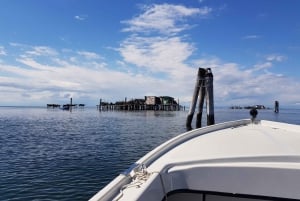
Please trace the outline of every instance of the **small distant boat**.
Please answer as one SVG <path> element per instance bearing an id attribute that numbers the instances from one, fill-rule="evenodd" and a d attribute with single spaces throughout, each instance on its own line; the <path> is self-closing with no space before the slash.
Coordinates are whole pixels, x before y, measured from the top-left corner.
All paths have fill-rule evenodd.
<path id="1" fill-rule="evenodd" d="M 89 200 L 92 201 L 106 201 L 110 200 L 121 201 L 177 201 L 181 200 L 200 201 L 225 201 L 232 200 L 236 201 L 275 200 L 300 200 L 300 125 L 295 125 L 270 121 L 245 119 L 213 125 L 190 131 L 177 136 L 159 146 L 140 159 L 129 169 L 117 177 Z"/>

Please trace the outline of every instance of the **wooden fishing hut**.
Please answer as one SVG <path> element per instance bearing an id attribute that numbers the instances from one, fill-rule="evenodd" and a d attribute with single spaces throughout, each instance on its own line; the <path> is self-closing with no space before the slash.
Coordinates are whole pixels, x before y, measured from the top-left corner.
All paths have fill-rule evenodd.
<path id="1" fill-rule="evenodd" d="M 159 106 L 161 105 L 161 99 L 159 97 L 153 96 L 145 96 L 145 100 L 146 110 L 159 110 Z"/>
<path id="2" fill-rule="evenodd" d="M 162 96 L 158 97 L 154 96 L 145 96 L 145 101 L 147 110 L 156 110 L 173 111 L 180 110 L 180 105 L 176 102 L 174 98 L 169 96 Z"/>

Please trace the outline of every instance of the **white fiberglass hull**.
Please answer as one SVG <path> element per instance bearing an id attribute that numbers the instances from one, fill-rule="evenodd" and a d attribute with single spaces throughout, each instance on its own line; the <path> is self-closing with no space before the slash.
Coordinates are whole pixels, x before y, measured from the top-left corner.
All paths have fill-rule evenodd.
<path id="1" fill-rule="evenodd" d="M 239 120 L 210 126 L 184 133 L 166 142 L 147 154 L 139 160 L 126 172 L 120 175 L 93 197 L 90 201 L 99 201 L 114 200 L 131 201 L 135 200 L 156 201 L 166 200 L 170 201 L 185 200 L 245 200 L 249 199 L 264 200 L 300 199 L 300 126 L 267 121 L 260 121 L 253 123 L 249 120 Z"/>

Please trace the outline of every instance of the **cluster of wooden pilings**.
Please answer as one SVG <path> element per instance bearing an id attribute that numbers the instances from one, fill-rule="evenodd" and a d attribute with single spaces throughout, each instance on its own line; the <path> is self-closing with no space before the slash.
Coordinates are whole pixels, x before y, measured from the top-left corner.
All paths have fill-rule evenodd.
<path id="1" fill-rule="evenodd" d="M 120 101 L 113 103 L 103 102 L 101 98 L 98 106 L 97 104 L 97 110 L 102 111 L 114 110 L 123 111 L 132 111 L 153 110 L 174 111 L 184 110 L 186 108 L 182 106 L 181 106 L 175 101 L 174 101 L 172 97 L 167 97 L 171 100 L 167 103 L 163 103 L 160 99 L 160 98 L 152 96 L 146 96 L 145 99 L 133 99 L 129 101 L 126 100 L 126 97 L 124 101 Z M 148 100 L 151 99 L 150 101 Z"/>
<path id="2" fill-rule="evenodd" d="M 189 130 L 193 129 L 191 125 L 196 106 L 198 97 L 199 99 L 198 108 L 198 112 L 196 120 L 196 128 L 200 128 L 202 123 L 202 113 L 204 104 L 204 100 L 206 103 L 207 121 L 207 125 L 212 125 L 215 123 L 214 114 L 214 108 L 213 87 L 213 75 L 211 69 L 209 68 L 203 69 L 205 68 L 199 68 L 198 71 L 197 77 L 190 109 L 187 117 L 186 126 L 188 130 Z"/>

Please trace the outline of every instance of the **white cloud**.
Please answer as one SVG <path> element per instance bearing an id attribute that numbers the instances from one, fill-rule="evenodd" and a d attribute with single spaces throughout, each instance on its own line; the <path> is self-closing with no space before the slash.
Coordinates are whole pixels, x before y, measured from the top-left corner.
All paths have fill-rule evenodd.
<path id="1" fill-rule="evenodd" d="M 2 46 L 0 46 L 0 57 L 2 55 L 3 56 L 7 55 L 7 54 L 4 47 Z"/>
<path id="2" fill-rule="evenodd" d="M 255 64 L 251 69 L 244 69 L 236 63 L 225 63 L 218 59 L 215 58 L 211 59 L 203 59 L 196 61 L 200 66 L 207 67 L 211 67 L 214 75 L 214 83 L 215 103 L 222 105 L 246 105 L 257 104 L 272 105 L 276 99 L 287 104 L 292 104 L 300 100 L 300 96 L 297 89 L 300 87 L 300 82 L 293 79 L 265 71 L 266 68 L 271 68 L 272 64 L 268 62 L 261 64 Z"/>
<path id="3" fill-rule="evenodd" d="M 81 21 L 83 21 L 87 19 L 88 17 L 88 15 L 78 15 L 74 16 L 74 19 Z"/>
<path id="4" fill-rule="evenodd" d="M 192 55 L 195 50 L 194 44 L 188 42 L 187 36 L 177 36 L 178 33 L 192 26 L 185 22 L 188 17 L 199 16 L 207 16 L 213 10 L 207 7 L 199 8 L 189 8 L 181 5 L 161 4 L 156 4 L 154 5 L 143 7 L 143 13 L 136 17 L 127 21 L 122 22 L 129 26 L 122 31 L 132 32 L 131 33 L 128 38 L 121 42 L 120 47 L 118 50 L 126 63 L 140 67 L 140 71 L 144 73 L 155 73 L 166 78 L 185 78 L 185 72 L 191 71 L 185 63 L 188 58 Z M 146 32 L 147 34 L 142 34 Z"/>
<path id="5" fill-rule="evenodd" d="M 252 68 L 250 68 L 245 71 L 249 72 L 254 73 L 252 72 L 264 70 L 265 74 L 266 73 L 270 72 L 266 69 L 269 69 L 274 66 L 274 63 L 277 62 L 281 62 L 285 60 L 286 58 L 285 56 L 277 54 L 269 54 L 264 57 L 265 60 L 266 61 L 255 64 Z"/>
<path id="6" fill-rule="evenodd" d="M 271 54 L 264 57 L 264 61 L 258 62 L 247 68 L 235 62 L 226 62 L 217 57 L 205 56 L 205 59 L 198 59 L 191 64 L 190 59 L 196 49 L 195 45 L 189 41 L 189 35 L 179 35 L 180 32 L 192 26 L 186 22 L 186 18 L 196 16 L 207 16 L 212 12 L 212 8 L 189 8 L 179 5 L 162 4 L 144 7 L 143 13 L 136 17 L 124 22 L 127 26 L 123 31 L 129 31 L 129 36 L 123 40 L 117 50 L 122 57 L 105 64 L 106 59 L 101 56 L 102 54 L 85 50 L 79 51 L 68 49 L 57 50 L 46 46 L 32 46 L 15 43 L 9 44 L 17 51 L 9 51 L 19 53 L 15 64 L 11 64 L 4 60 L 0 63 L 0 97 L 3 97 L 0 103 L 14 103 L 17 99 L 32 104 L 44 105 L 49 102 L 60 103 L 64 102 L 72 96 L 75 101 L 79 100 L 90 105 L 96 105 L 101 97 L 104 101 L 114 101 L 133 98 L 142 98 L 146 95 L 169 95 L 180 99 L 180 103 L 191 102 L 198 67 L 211 68 L 214 75 L 215 106 L 236 104 L 240 105 L 257 104 L 271 105 L 275 100 L 287 103 L 298 103 L 300 99 L 299 91 L 300 83 L 289 78 L 272 73 L 272 67 L 278 62 L 282 61 L 286 58 L 279 54 Z M 257 35 L 249 35 L 244 39 L 253 39 L 261 37 Z"/>
<path id="7" fill-rule="evenodd" d="M 87 59 L 98 59 L 103 58 L 101 56 L 93 52 L 85 51 L 79 51 L 77 52 L 78 54 L 79 55 L 83 56 Z"/>
<path id="8" fill-rule="evenodd" d="M 272 61 L 281 62 L 285 60 L 287 58 L 285 56 L 278 54 L 269 54 L 271 55 L 267 55 L 266 58 L 267 61 Z"/>
<path id="9" fill-rule="evenodd" d="M 153 87 L 160 91 L 159 86 L 167 85 L 166 81 L 157 79 L 152 77 L 148 77 L 141 74 L 130 74 L 114 71 L 114 70 L 102 67 L 101 69 L 87 68 L 85 63 L 78 58 L 76 60 L 76 64 L 61 58 L 60 55 L 50 56 L 55 63 L 55 66 L 44 65 L 34 58 L 20 58 L 16 61 L 23 65 L 14 65 L 0 64 L 0 70 L 3 74 L 0 80 L 0 86 L 3 90 L 0 93 L 1 96 L 8 93 L 16 95 L 10 95 L 12 104 L 17 96 L 19 100 L 30 102 L 33 99 L 40 104 L 45 104 L 51 100 L 55 100 L 58 102 L 65 100 L 65 94 L 72 94 L 74 99 L 85 99 L 91 104 L 96 104 L 101 95 L 101 97 L 113 101 L 123 99 L 125 96 L 134 98 L 135 97 L 143 97 L 147 91 L 153 90 Z M 97 65 L 102 65 L 101 60 L 100 63 L 94 63 Z M 28 66 L 25 68 L 21 67 L 24 65 Z M 76 58 L 76 53 L 72 56 Z M 9 100 L 8 96 L 5 100 Z"/>
<path id="10" fill-rule="evenodd" d="M 36 46 L 32 47 L 32 50 L 26 51 L 26 54 L 30 55 L 39 56 L 53 56 L 59 54 L 54 49 L 49 47 L 43 46 Z"/>
<path id="11" fill-rule="evenodd" d="M 58 52 L 54 49 L 52 47 L 44 46 L 34 46 L 26 44 L 20 43 L 16 43 L 11 42 L 9 45 L 14 48 L 19 48 L 14 50 L 22 51 L 24 57 L 31 56 L 53 56 L 58 55 Z"/>
<path id="12" fill-rule="evenodd" d="M 270 68 L 270 66 L 271 68 L 273 64 L 270 62 L 266 62 L 262 63 L 256 64 L 255 63 L 254 68 L 250 69 L 253 71 L 256 71 Z"/>
<path id="13" fill-rule="evenodd" d="M 143 9 L 144 12 L 140 15 L 130 20 L 123 21 L 123 23 L 128 25 L 128 27 L 123 29 L 123 31 L 130 32 L 151 32 L 153 31 L 166 34 L 172 34 L 177 33 L 189 28 L 189 25 L 185 23 L 184 18 L 198 15 L 202 16 L 206 16 L 213 10 L 209 7 L 197 8 L 188 8 L 184 6 L 180 5 L 163 4 L 157 5 L 159 4 L 155 4 L 150 6 L 145 6 Z"/>
<path id="14" fill-rule="evenodd" d="M 22 47 L 26 46 L 26 45 L 19 43 L 14 42 L 10 42 L 9 45 L 15 47 Z"/>
<path id="15" fill-rule="evenodd" d="M 259 35 L 245 35 L 247 36 L 243 36 L 242 39 L 258 39 L 262 37 Z"/>
<path id="16" fill-rule="evenodd" d="M 126 62 L 136 65 L 152 72 L 163 72 L 173 74 L 179 73 L 181 69 L 185 67 L 184 61 L 193 53 L 194 48 L 190 43 L 184 42 L 178 37 L 169 37 L 171 38 L 157 37 L 148 38 L 142 37 L 133 37 L 129 38 L 121 44 L 120 52 Z"/>
<path id="17" fill-rule="evenodd" d="M 215 102 L 216 106 L 221 105 L 235 105 L 262 104 L 269 105 L 273 104 L 274 100 L 279 100 L 282 104 L 287 103 L 291 104 L 299 102 L 300 98 L 299 92 L 300 82 L 271 73 L 272 69 L 271 61 L 266 61 L 265 63 L 255 64 L 251 68 L 245 69 L 236 63 L 232 63 L 224 62 L 217 57 L 208 57 L 195 61 L 192 68 L 183 63 L 191 55 L 191 49 L 184 47 L 190 45 L 184 43 L 175 37 L 165 41 L 156 39 L 153 42 L 154 47 L 146 50 L 146 54 L 141 50 L 133 45 L 136 52 L 142 52 L 129 55 L 124 57 L 132 63 L 150 68 L 151 65 L 156 66 L 150 69 L 154 74 L 145 73 L 134 70 L 134 67 L 127 62 L 119 61 L 122 69 L 128 66 L 133 70 L 120 72 L 106 66 L 99 68 L 87 67 L 85 61 L 74 51 L 69 51 L 70 57 L 65 58 L 60 54 L 49 56 L 52 61 L 54 61 L 52 66 L 43 64 L 36 58 L 18 58 L 19 65 L 9 65 L 5 63 L 0 63 L 0 96 L 3 97 L 0 104 L 11 103 L 17 104 L 16 100 L 21 100 L 29 105 L 31 104 L 44 105 L 51 102 L 56 103 L 65 103 L 71 95 L 76 103 L 77 102 L 85 103 L 89 105 L 96 105 L 100 98 L 107 101 L 114 101 L 123 100 L 124 97 L 131 98 L 142 98 L 146 95 L 169 95 L 180 99 L 181 104 L 182 103 L 191 101 L 197 72 L 196 66 L 200 66 L 206 68 L 211 66 L 214 77 L 214 86 Z M 102 65 L 101 60 L 97 60 L 93 63 L 97 65 Z M 173 44 L 168 50 L 166 44 Z M 158 56 L 157 61 L 150 61 Z M 160 77 L 161 72 L 167 76 Z M 266 67 L 270 72 L 265 72 Z M 68 58 L 74 58 L 74 62 Z M 151 58 L 146 57 L 152 54 Z M 28 67 L 23 68 L 24 64 Z M 161 57 L 160 54 L 165 55 Z M 178 52 L 177 56 L 176 47 Z"/>

